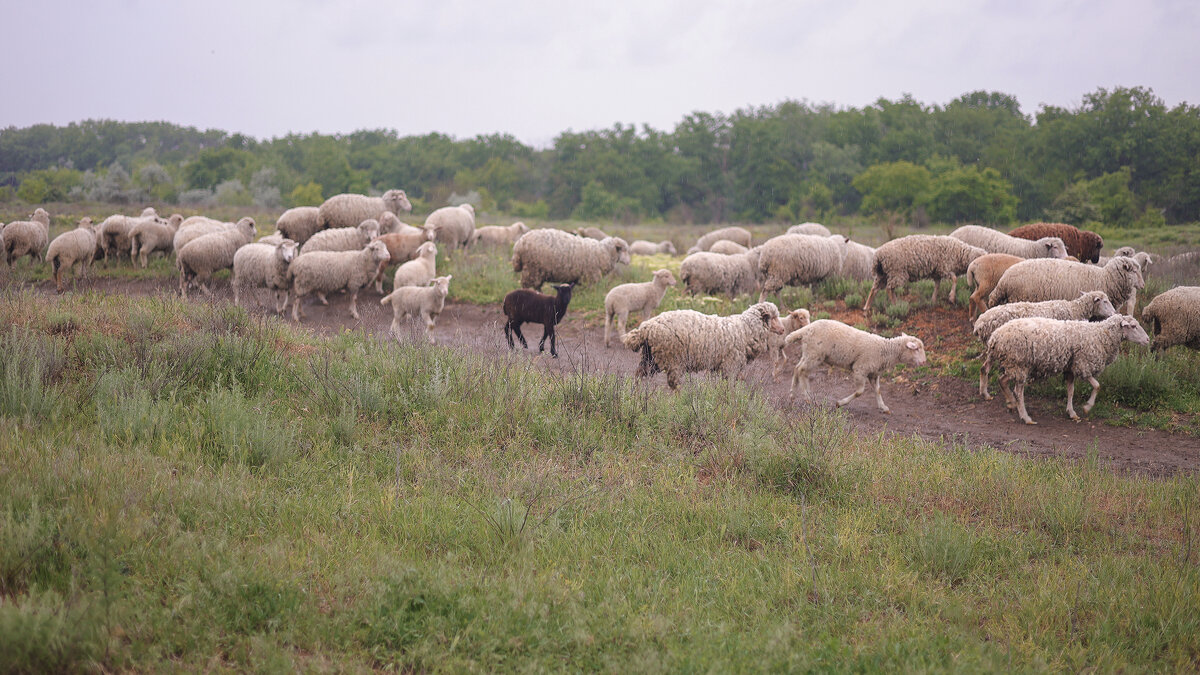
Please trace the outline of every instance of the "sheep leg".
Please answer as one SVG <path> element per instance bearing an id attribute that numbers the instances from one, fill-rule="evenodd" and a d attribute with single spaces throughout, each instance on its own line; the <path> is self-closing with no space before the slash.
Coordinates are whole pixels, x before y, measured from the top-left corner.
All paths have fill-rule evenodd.
<path id="1" fill-rule="evenodd" d="M 629 313 L 627 312 L 619 312 L 617 315 L 617 333 L 618 339 L 622 338 L 626 332 L 626 325 Z"/>
<path id="2" fill-rule="evenodd" d="M 512 331 L 517 337 L 521 344 L 523 349 L 528 349 L 528 344 L 520 329 L 520 323 L 511 323 Z M 510 336 L 509 342 L 511 347 L 514 347 Z"/>
<path id="3" fill-rule="evenodd" d="M 435 326 L 435 318 L 427 312 L 423 312 L 423 316 L 425 323 L 426 335 L 430 344 L 436 344 L 436 341 L 432 335 L 432 331 Z"/>
<path id="4" fill-rule="evenodd" d="M 990 353 L 985 353 L 984 360 L 980 370 L 979 391 L 981 396 L 986 400 L 990 400 L 993 398 L 988 391 L 988 385 L 990 377 L 991 364 L 990 361 Z"/>
<path id="5" fill-rule="evenodd" d="M 1089 383 L 1092 387 L 1092 391 L 1087 402 L 1085 404 L 1082 409 L 1085 414 L 1089 413 L 1093 407 L 1098 394 L 1100 384 L 1096 378 L 1089 375 L 1088 378 Z"/>
<path id="6" fill-rule="evenodd" d="M 882 398 L 880 389 L 881 385 L 878 373 L 868 376 L 873 385 L 879 411 L 889 415 L 891 412 L 889 407 L 884 402 Z"/>
<path id="7" fill-rule="evenodd" d="M 358 292 L 357 288 L 351 292 L 350 305 L 350 313 L 353 319 L 357 320 L 361 319 L 360 318 L 356 305 L 356 301 Z"/>
<path id="8" fill-rule="evenodd" d="M 328 305 L 328 301 L 324 292 L 317 291 L 316 295 L 321 304 L 326 306 Z"/>
<path id="9" fill-rule="evenodd" d="M 951 274 L 949 277 L 950 285 L 949 292 L 947 298 L 950 305 L 955 305 L 956 301 L 957 275 Z"/>
<path id="10" fill-rule="evenodd" d="M 288 297 L 288 292 L 285 290 L 281 291 L 276 289 L 275 296 L 276 301 L 275 310 L 277 314 L 282 314 L 286 308 Z"/>
<path id="11" fill-rule="evenodd" d="M 1024 397 L 1026 380 L 1019 380 L 1014 385 L 1014 392 L 1016 397 L 1018 409 L 1018 413 L 1022 420 L 1028 425 L 1036 425 L 1037 423 L 1030 418 L 1026 410 Z"/>
<path id="12" fill-rule="evenodd" d="M 1012 386 L 1012 381 L 1008 374 L 1009 373 L 1002 373 L 999 383 L 1001 391 L 1005 397 L 1007 410 L 1013 410 L 1016 406 L 1016 401 L 1014 396 L 1010 390 Z"/>
<path id="13" fill-rule="evenodd" d="M 303 294 L 298 291 L 293 294 L 292 307 L 292 317 L 295 322 L 299 323 L 303 316 L 302 303 Z"/>
<path id="14" fill-rule="evenodd" d="M 1064 382 L 1066 383 L 1067 398 L 1066 410 L 1070 419 L 1077 421 L 1080 419 L 1073 407 L 1073 401 L 1075 385 L 1075 379 L 1073 373 L 1068 371 L 1063 373 Z"/>
<path id="15" fill-rule="evenodd" d="M 936 305 L 938 294 L 941 287 L 942 279 L 937 277 L 934 282 L 934 288 L 933 293 L 931 299 L 931 304 Z"/>
<path id="16" fill-rule="evenodd" d="M 836 402 L 836 407 L 842 407 L 864 393 L 867 385 L 867 376 L 861 373 L 854 372 L 854 379 L 856 387 L 854 392 Z"/>
<path id="17" fill-rule="evenodd" d="M 872 284 L 865 302 L 862 308 L 864 312 L 869 310 L 873 299 L 879 287 L 879 279 L 877 276 Z"/>
<path id="18" fill-rule="evenodd" d="M 610 335 L 611 325 L 613 321 L 613 313 L 606 309 L 605 315 L 604 332 L 604 344 L 606 349 L 610 347 Z"/>

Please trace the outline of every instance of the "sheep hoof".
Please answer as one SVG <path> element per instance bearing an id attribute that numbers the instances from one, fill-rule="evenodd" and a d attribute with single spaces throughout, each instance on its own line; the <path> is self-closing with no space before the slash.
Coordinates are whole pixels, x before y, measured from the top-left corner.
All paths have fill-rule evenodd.
<path id="1" fill-rule="evenodd" d="M 989 401 L 993 399 L 993 396 L 986 392 L 981 395 L 983 396 L 984 400 L 989 400 Z"/>
<path id="2" fill-rule="evenodd" d="M 885 414 L 891 414 L 891 410 L 888 408 L 880 408 L 880 411 Z"/>
<path id="3" fill-rule="evenodd" d="M 1037 425 L 1037 422 L 1036 422 L 1031 419 L 1027 419 L 1023 422 L 1027 425 Z"/>

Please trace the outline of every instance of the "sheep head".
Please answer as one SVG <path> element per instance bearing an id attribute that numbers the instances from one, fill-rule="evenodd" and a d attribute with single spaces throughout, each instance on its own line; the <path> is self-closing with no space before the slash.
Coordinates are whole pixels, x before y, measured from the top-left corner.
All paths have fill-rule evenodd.
<path id="1" fill-rule="evenodd" d="M 901 362 L 908 363 L 916 366 L 920 366 L 926 364 L 926 356 L 923 343 L 920 339 L 903 333 L 896 339 L 901 342 L 902 346 L 900 357 Z"/>
<path id="2" fill-rule="evenodd" d="M 1141 345 L 1148 345 L 1150 341 L 1148 334 L 1136 319 L 1131 316 L 1125 315 L 1120 315 L 1119 322 L 1123 339 Z"/>
<path id="3" fill-rule="evenodd" d="M 1081 297 L 1086 297 L 1090 302 L 1092 310 L 1090 316 L 1097 319 L 1103 319 L 1114 315 L 1116 311 L 1106 293 L 1102 291 L 1086 291 L 1081 293 Z"/>
<path id="4" fill-rule="evenodd" d="M 677 283 L 676 279 L 670 271 L 666 269 L 660 269 L 653 272 L 654 281 L 662 285 L 669 286 L 675 286 Z"/>
<path id="5" fill-rule="evenodd" d="M 276 256 L 286 263 L 290 263 L 295 258 L 298 247 L 297 243 L 290 239 L 285 239 L 276 246 Z"/>
<path id="6" fill-rule="evenodd" d="M 609 246 L 614 256 L 614 262 L 621 264 L 630 264 L 631 258 L 628 244 L 622 239 L 618 237 L 608 237 L 601 241 Z"/>
<path id="7" fill-rule="evenodd" d="M 387 263 L 390 259 L 390 254 L 384 242 L 377 240 L 368 244 L 364 249 L 375 263 Z"/>
<path id="8" fill-rule="evenodd" d="M 389 211 L 394 213 L 405 212 L 411 212 L 412 207 L 404 190 L 395 190 L 389 190 L 383 194 L 382 198 Z"/>
<path id="9" fill-rule="evenodd" d="M 373 239 L 379 235 L 381 228 L 380 222 L 375 219 L 366 219 L 357 226 L 359 231 L 369 239 Z"/>

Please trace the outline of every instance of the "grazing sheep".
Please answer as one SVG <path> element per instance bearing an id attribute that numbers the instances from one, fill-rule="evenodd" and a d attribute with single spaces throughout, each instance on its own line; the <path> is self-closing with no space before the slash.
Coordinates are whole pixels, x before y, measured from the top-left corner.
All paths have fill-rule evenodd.
<path id="1" fill-rule="evenodd" d="M 11 265 L 22 256 L 29 255 L 32 260 L 41 261 L 49 241 L 49 227 L 50 221 L 48 212 L 39 207 L 34 212 L 28 221 L 13 221 L 3 227 L 3 237 L 6 262 Z"/>
<path id="2" fill-rule="evenodd" d="M 868 383 L 874 387 L 878 410 L 889 415 L 891 411 L 883 401 L 880 390 L 880 373 L 902 362 L 916 366 L 924 365 L 926 358 L 923 343 L 920 339 L 904 334 L 890 339 L 864 331 L 834 320 L 821 319 L 791 333 L 784 339 L 785 345 L 800 342 L 802 353 L 793 373 L 792 384 L 789 396 L 793 394 L 797 383 L 801 384 L 801 393 L 809 399 L 809 372 L 818 365 L 825 364 L 849 370 L 853 373 L 856 388 L 853 393 L 837 401 L 836 406 L 841 407 L 863 394 Z"/>
<path id="3" fill-rule="evenodd" d="M 970 297 L 968 317 L 973 320 L 980 314 L 988 309 L 986 300 L 1006 270 L 1015 264 L 1026 259 L 1020 257 L 1002 253 L 988 253 L 971 262 L 967 269 L 966 276 L 968 288 L 975 289 Z"/>
<path id="4" fill-rule="evenodd" d="M 207 284 L 213 273 L 222 269 L 232 268 L 237 250 L 253 241 L 256 231 L 252 220 L 244 217 L 234 228 L 208 234 L 192 240 L 178 250 L 176 264 L 180 274 L 180 290 L 182 297 L 186 300 L 188 288 L 197 283 L 206 294 L 211 294 Z"/>
<path id="5" fill-rule="evenodd" d="M 708 251 L 715 242 L 723 240 L 728 240 L 742 245 L 748 248 L 752 248 L 752 236 L 750 232 L 743 228 L 734 226 L 723 228 L 709 232 L 699 238 L 696 245 L 688 251 L 689 254 L 704 251 Z"/>
<path id="6" fill-rule="evenodd" d="M 149 256 L 157 251 L 166 255 L 174 250 L 174 238 L 183 220 L 183 216 L 177 213 L 171 215 L 167 221 L 163 222 L 158 219 L 143 220 L 135 224 L 130 230 L 128 235 L 130 242 L 130 258 L 137 260 L 142 268 L 147 268 Z"/>
<path id="7" fill-rule="evenodd" d="M 276 301 L 275 313 L 281 314 L 286 307 L 290 282 L 288 276 L 288 270 L 291 262 L 297 255 L 298 244 L 290 239 L 284 239 L 275 245 L 261 242 L 248 244 L 238 249 L 234 255 L 231 285 L 233 289 L 235 305 L 240 306 L 240 296 L 242 289 L 249 287 L 263 287 L 273 290 Z"/>
<path id="8" fill-rule="evenodd" d="M 1026 260 L 1016 264 L 1006 270 L 989 297 L 989 305 L 993 307 L 1008 302 L 1024 301 L 1033 302 L 1056 299 L 1071 300 L 1088 291 L 1100 290 L 1105 292 L 1115 307 L 1121 307 L 1136 289 L 1144 288 L 1144 281 L 1138 263 L 1130 258 L 1116 257 L 1103 267 L 1063 260 L 1043 259 Z"/>
<path id="9" fill-rule="evenodd" d="M 974 334 L 985 345 L 989 342 L 991 335 L 1001 326 L 1014 319 L 1036 317 L 1081 321 L 1106 318 L 1114 315 L 1116 311 L 1107 295 L 1101 291 L 1089 291 L 1072 300 L 1052 300 L 1040 302 L 1020 302 L 1004 304 L 985 311 L 974 323 Z M 988 383 L 992 366 L 985 355 L 980 374 L 980 395 L 988 401 L 992 398 L 988 391 Z"/>
<path id="10" fill-rule="evenodd" d="M 602 240 L 610 236 L 600 229 L 595 227 L 588 226 L 586 227 L 580 227 L 575 230 L 575 234 L 581 237 L 589 238 L 598 240 Z"/>
<path id="11" fill-rule="evenodd" d="M 224 222 L 201 216 L 193 216 L 184 220 L 180 225 L 173 240 L 173 247 L 177 255 L 182 248 L 192 241 L 207 234 L 244 228 L 247 223 L 256 231 L 256 224 L 253 218 L 243 217 L 236 223 Z"/>
<path id="12" fill-rule="evenodd" d="M 967 225 L 955 229 L 949 236 L 959 239 L 971 245 L 981 248 L 990 253 L 1003 253 L 1029 259 L 1036 258 L 1053 258 L 1062 259 L 1068 257 L 1066 246 L 1059 237 L 1045 237 L 1032 241 L 1011 236 L 987 227 L 972 225 Z"/>
<path id="13" fill-rule="evenodd" d="M 875 248 L 853 241 L 846 241 L 846 257 L 839 272 L 835 276 L 839 278 L 852 279 L 858 281 L 866 281 L 874 279 L 874 270 Z"/>
<path id="14" fill-rule="evenodd" d="M 385 212 L 389 211 L 395 214 L 410 212 L 412 208 L 404 190 L 394 190 L 386 191 L 381 197 L 371 197 L 361 194 L 345 193 L 329 197 L 318 209 L 318 221 L 319 229 L 354 227 L 363 221 L 369 219 L 380 220 Z"/>
<path id="15" fill-rule="evenodd" d="M 282 233 L 284 238 L 291 240 L 302 246 L 311 236 L 322 229 L 319 213 L 319 207 L 313 206 L 302 206 L 289 209 L 280 215 L 276 222 L 276 228 Z"/>
<path id="16" fill-rule="evenodd" d="M 167 221 L 159 217 L 153 207 L 146 207 L 138 217 L 115 214 L 110 216 L 100 223 L 97 229 L 98 245 L 106 262 L 111 252 L 115 256 L 131 249 L 131 232 L 140 225 L 146 223 L 154 223 L 161 226 L 167 226 Z"/>
<path id="17" fill-rule="evenodd" d="M 486 226 L 477 228 L 472 236 L 471 244 L 493 246 L 514 244 L 522 235 L 530 231 L 529 227 L 522 222 L 517 222 L 505 227 L 499 226 Z"/>
<path id="18" fill-rule="evenodd" d="M 1127 340 L 1142 345 L 1149 344 L 1149 336 L 1133 317 L 1118 314 L 1099 322 L 1067 321 L 1039 317 L 1015 319 L 998 328 L 988 341 L 987 359 L 1003 369 L 1000 386 L 1010 410 L 1015 407 L 1021 419 L 1027 424 L 1036 424 L 1026 412 L 1024 390 L 1028 380 L 1062 373 L 1067 387 L 1067 414 L 1073 420 L 1080 419 L 1073 407 L 1075 378 L 1086 378 L 1092 386 L 1091 395 L 1083 407 L 1084 414 L 1090 412 L 1098 395 L 1099 383 L 1096 378 L 1119 354 L 1122 341 Z"/>
<path id="19" fill-rule="evenodd" d="M 672 241 L 664 240 L 656 244 L 645 240 L 635 240 L 630 245 L 630 253 L 633 255 L 649 255 L 662 254 L 677 255 L 677 250 Z"/>
<path id="20" fill-rule="evenodd" d="M 826 236 L 798 234 L 786 234 L 769 239 L 763 246 L 759 261 L 759 270 L 763 280 L 759 303 L 769 294 L 775 294 L 786 285 L 812 284 L 839 273 L 847 254 L 847 239 L 840 235 Z"/>
<path id="21" fill-rule="evenodd" d="M 742 254 L 750 250 L 746 247 L 733 241 L 725 240 L 721 240 L 714 243 L 707 252 L 725 255 L 733 255 Z"/>
<path id="22" fill-rule="evenodd" d="M 359 223 L 356 227 L 324 229 L 314 234 L 300 249 L 300 255 L 318 251 L 359 251 L 380 234 L 380 223 L 374 219 L 367 219 Z"/>
<path id="23" fill-rule="evenodd" d="M 513 246 L 512 264 L 514 271 L 521 273 L 521 287 L 539 289 L 544 282 L 579 282 L 587 284 L 594 284 L 618 264 L 627 264 L 631 261 L 628 246 L 623 239 L 610 237 L 599 241 L 581 237 L 556 229 L 538 229 L 525 234 Z"/>
<path id="24" fill-rule="evenodd" d="M 639 377 L 649 377 L 660 371 L 666 371 L 668 387 L 675 390 L 686 372 L 719 372 L 730 380 L 738 376 L 749 361 L 768 352 L 770 347 L 769 334 L 783 335 L 783 328 L 778 317 L 778 308 L 771 302 L 761 302 L 753 305 L 740 314 L 723 317 L 705 314 L 692 310 L 675 310 L 664 312 L 646 321 L 623 336 L 622 341 L 627 348 L 641 353 L 641 360 L 636 372 Z"/>
<path id="25" fill-rule="evenodd" d="M 832 232 L 822 224 L 809 222 L 790 227 L 786 233 L 789 234 L 803 234 L 827 237 L 831 236 Z"/>
<path id="26" fill-rule="evenodd" d="M 65 290 L 62 277 L 63 270 L 73 268 L 77 263 L 80 267 L 80 274 L 86 277 L 90 265 L 96 254 L 97 244 L 97 233 L 91 217 L 84 217 L 78 223 L 77 228 L 59 235 L 49 245 L 47 251 L 47 259 L 52 266 L 57 292 L 62 294 Z"/>
<path id="27" fill-rule="evenodd" d="M 615 316 L 619 338 L 624 335 L 626 323 L 630 312 L 639 312 L 648 319 L 661 302 L 668 288 L 677 284 L 676 279 L 668 269 L 658 269 L 653 274 L 653 279 L 649 282 L 621 284 L 613 288 L 606 294 L 604 302 L 605 310 L 605 320 L 604 343 L 606 348 L 610 348 L 610 330 Z"/>
<path id="28" fill-rule="evenodd" d="M 475 230 L 475 215 L 473 206 L 469 204 L 463 204 L 459 206 L 444 207 L 436 210 L 428 216 L 425 222 L 425 229 L 434 231 L 437 242 L 445 244 L 450 250 L 467 246 Z"/>
<path id="29" fill-rule="evenodd" d="M 1009 232 L 1010 236 L 1032 241 L 1036 241 L 1049 237 L 1057 237 L 1064 242 L 1068 255 L 1074 256 L 1079 260 L 1085 262 L 1096 262 L 1103 247 L 1103 238 L 1095 232 L 1080 229 L 1072 225 L 1060 223 L 1034 223 L 1021 226 Z"/>
<path id="30" fill-rule="evenodd" d="M 957 275 L 965 273 L 970 263 L 977 258 L 987 253 L 984 249 L 969 245 L 954 237 L 934 235 L 909 235 L 885 243 L 875 250 L 874 280 L 863 307 L 863 311 L 869 311 L 873 298 L 881 285 L 887 289 L 889 302 L 894 302 L 894 291 L 901 288 L 911 280 L 932 278 L 936 280 L 932 299 L 935 303 L 943 280 L 947 279 L 951 282 L 947 301 L 954 304 L 957 279 Z"/>
<path id="31" fill-rule="evenodd" d="M 431 230 L 425 230 L 417 228 L 410 228 L 411 231 L 395 232 L 379 236 L 377 240 L 383 242 L 389 251 L 390 260 L 381 265 L 375 278 L 375 290 L 379 293 L 383 293 L 383 283 L 386 267 L 393 263 L 404 263 L 415 257 L 421 245 L 434 239 L 435 233 Z"/>
<path id="32" fill-rule="evenodd" d="M 1200 350 L 1200 286 L 1179 286 L 1164 292 L 1153 299 L 1143 310 L 1143 319 L 1148 322 L 1156 335 L 1153 348 L 1157 351 L 1167 349 L 1175 345 L 1184 345 L 1191 349 Z"/>
<path id="33" fill-rule="evenodd" d="M 359 319 L 356 303 L 359 290 L 369 284 L 374 277 L 380 263 L 388 260 L 387 247 L 381 242 L 375 241 L 358 251 L 320 251 L 298 256 L 292 261 L 288 271 L 293 291 L 292 306 L 292 317 L 298 324 L 303 316 L 302 305 L 303 298 L 310 293 L 319 292 L 323 294 L 344 290 L 350 293 L 350 313 L 352 318 Z"/>
<path id="34" fill-rule="evenodd" d="M 733 254 L 729 255 L 707 251 L 691 253 L 682 262 L 680 268 L 680 278 L 688 294 L 697 295 L 723 293 L 732 298 L 738 295 L 751 292 L 760 286 L 759 258 L 761 253 L 761 247 L 756 247 L 741 254 Z"/>
<path id="35" fill-rule="evenodd" d="M 557 296 L 549 296 L 534 290 L 522 288 L 511 291 L 503 299 L 503 310 L 507 318 L 504 328 L 505 335 L 511 350 L 515 348 L 513 333 L 517 336 L 523 348 L 528 348 L 527 342 L 520 330 L 522 323 L 539 323 L 543 325 L 544 331 L 539 346 L 539 353 L 543 351 L 547 338 L 551 339 L 551 356 L 557 359 L 555 326 L 562 321 L 571 299 L 574 283 L 567 283 L 554 286 Z"/>
<path id="36" fill-rule="evenodd" d="M 419 318 L 422 322 L 430 344 L 434 344 L 435 340 L 431 334 L 437 318 L 443 309 L 452 275 L 434 278 L 430 285 L 422 287 L 407 286 L 395 288 L 391 293 L 380 300 L 381 305 L 392 304 L 393 320 L 388 331 L 399 341 L 401 331 L 400 320 L 410 316 Z"/>
<path id="37" fill-rule="evenodd" d="M 406 286 L 426 286 L 436 275 L 436 257 L 438 250 L 435 242 L 427 241 L 419 246 L 413 259 L 403 263 L 397 268 L 393 278 L 394 283 L 393 288 L 398 288 Z"/>
<path id="38" fill-rule="evenodd" d="M 785 350 L 785 341 L 786 335 L 807 325 L 811 322 L 810 312 L 806 309 L 796 309 L 789 312 L 787 316 L 781 318 L 781 323 L 784 329 L 784 334 L 779 335 L 773 334 L 769 335 L 770 345 L 769 352 L 775 365 L 772 371 L 772 379 L 777 381 L 780 373 L 787 362 Z"/>

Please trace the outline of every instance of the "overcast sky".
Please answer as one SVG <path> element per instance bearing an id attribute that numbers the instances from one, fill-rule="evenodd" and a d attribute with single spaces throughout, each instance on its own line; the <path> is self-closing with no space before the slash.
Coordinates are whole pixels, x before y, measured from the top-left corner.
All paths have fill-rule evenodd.
<path id="1" fill-rule="evenodd" d="M 1072 107 L 1099 87 L 1148 86 L 1171 107 L 1182 102 L 1200 105 L 1200 4 L 1192 0 L 749 0 L 721 2 L 648 0 L 577 3 L 569 0 L 510 0 L 506 2 L 325 0 L 94 0 L 4 0 L 7 65 L 0 71 L 0 128 L 101 118 L 125 121 L 159 120 L 268 138 L 293 133 L 336 133 L 385 128 L 407 135 L 441 132 L 460 138 L 506 132 L 530 144 L 547 145 L 562 131 L 607 128 L 618 122 L 669 130 L 691 111 L 722 112 L 794 99 L 854 108 L 909 93 L 924 103 L 943 104 L 973 89 L 1015 94 L 1028 115 L 1044 104 Z"/>

